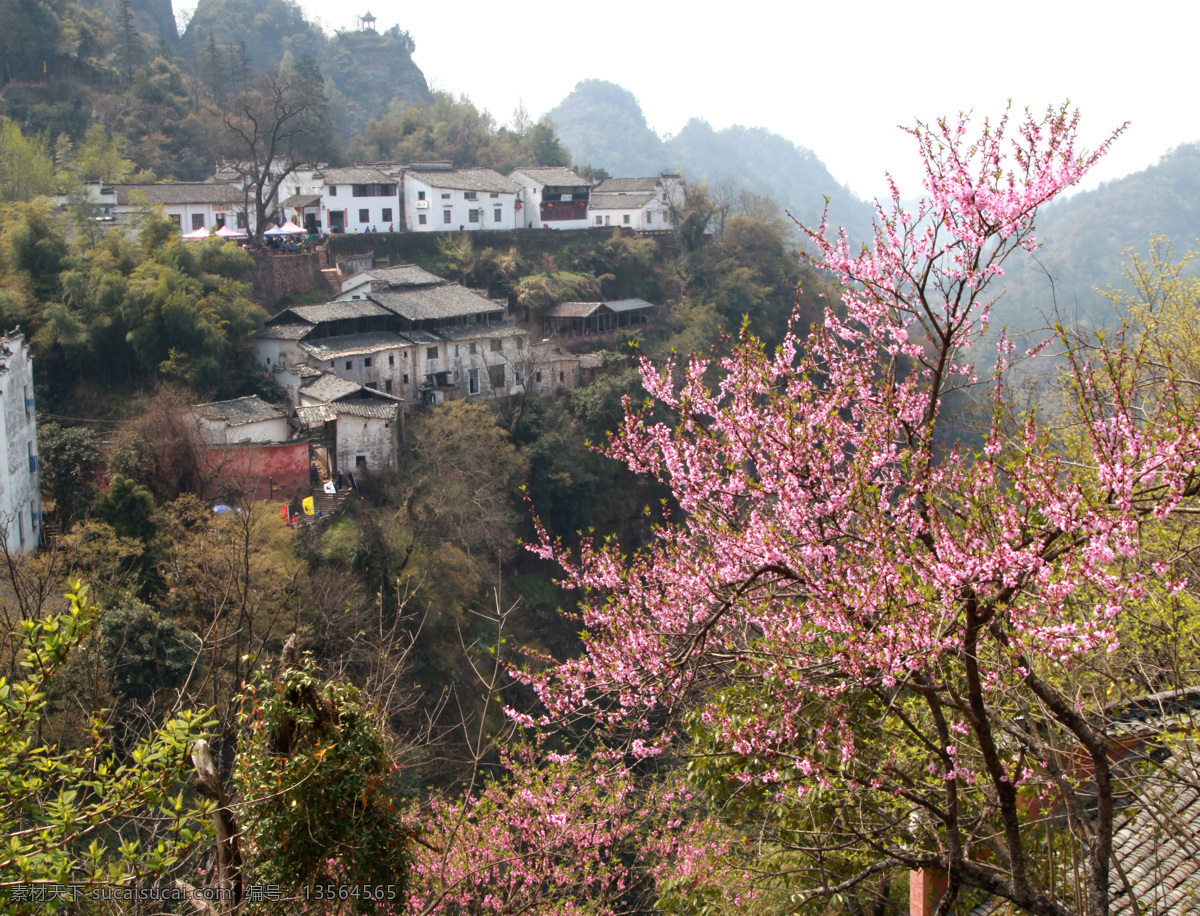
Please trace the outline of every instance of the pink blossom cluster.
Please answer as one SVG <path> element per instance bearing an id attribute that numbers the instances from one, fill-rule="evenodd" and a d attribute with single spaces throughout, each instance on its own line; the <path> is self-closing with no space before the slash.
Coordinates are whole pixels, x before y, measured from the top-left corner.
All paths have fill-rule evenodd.
<path id="1" fill-rule="evenodd" d="M 668 485 L 686 520 L 658 525 L 653 545 L 630 556 L 615 542 L 587 542 L 573 555 L 541 531 L 534 551 L 563 565 L 565 585 L 581 592 L 586 649 L 579 659 L 526 673 L 548 710 L 543 723 L 583 713 L 612 728 L 635 726 L 678 706 L 687 693 L 735 672 L 760 683 L 770 714 L 740 718 L 711 705 L 703 714 L 731 754 L 773 762 L 755 780 L 792 785 L 850 778 L 858 725 L 839 702 L 865 690 L 913 687 L 939 692 L 967 665 L 992 700 L 1024 688 L 1029 665 L 1064 665 L 1084 654 L 1115 649 L 1121 609 L 1144 594 L 1147 581 L 1125 565 L 1140 555 L 1140 527 L 1147 518 L 1166 516 L 1197 489 L 1200 440 L 1189 416 L 1172 403 L 1134 397 L 1142 354 L 1123 339 L 1093 362 L 1071 358 L 1084 453 L 1067 456 L 1049 425 L 1033 412 L 1013 434 L 998 411 L 981 449 L 942 445 L 935 436 L 949 392 L 989 378 L 999 398 L 1015 347 L 1003 334 L 987 373 L 967 359 L 986 338 L 993 285 L 1008 257 L 1036 249 L 1033 220 L 1037 208 L 1080 179 L 1104 152 L 1077 149 L 1078 116 L 1065 108 L 986 124 L 972 139 L 967 118 L 912 129 L 924 162 L 926 199 L 911 213 L 893 184 L 890 208 L 878 207 L 874 245 L 855 252 L 844 234 L 829 240 L 825 223 L 805 232 L 843 294 L 809 334 L 796 328 L 772 354 L 746 334 L 728 357 L 641 368 L 655 412 L 630 406 L 608 454 Z M 969 785 L 988 775 L 975 755 L 945 751 L 930 759 L 935 776 Z M 821 697 L 833 718 L 820 728 L 803 712 L 806 697 Z M 1022 784 L 1032 772 L 1013 754 L 1002 780 Z M 962 711 L 949 717 L 957 732 L 985 728 Z M 861 783 L 883 789 L 887 781 L 875 774 Z"/>

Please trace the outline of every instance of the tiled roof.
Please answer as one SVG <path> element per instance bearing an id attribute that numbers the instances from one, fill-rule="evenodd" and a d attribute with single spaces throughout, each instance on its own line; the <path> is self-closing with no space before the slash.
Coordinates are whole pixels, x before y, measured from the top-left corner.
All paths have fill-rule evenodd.
<path id="1" fill-rule="evenodd" d="M 380 268 L 374 268 L 363 272 L 375 280 L 386 283 L 393 287 L 405 287 L 439 285 L 446 283 L 445 279 L 418 266 L 409 264 Z"/>
<path id="2" fill-rule="evenodd" d="M 301 209 L 318 205 L 321 199 L 321 195 L 304 194 L 306 195 L 294 195 L 289 197 L 282 201 L 281 206 L 285 207 Z"/>
<path id="3" fill-rule="evenodd" d="M 296 413 L 302 429 L 322 424 L 326 422 L 336 420 L 336 415 L 329 404 L 318 404 L 320 405 L 296 407 Z"/>
<path id="4" fill-rule="evenodd" d="M 371 332 L 323 339 L 319 342 L 306 342 L 300 345 L 307 352 L 319 359 L 333 360 L 340 357 L 371 353 L 410 346 L 410 342 L 394 332 Z"/>
<path id="5" fill-rule="evenodd" d="M 252 335 L 256 339 L 295 340 L 300 340 L 314 328 L 312 324 L 291 324 L 267 325 L 260 328 Z"/>
<path id="6" fill-rule="evenodd" d="M 236 399 L 195 405 L 192 409 L 199 418 L 216 422 L 223 422 L 229 426 L 237 426 L 283 418 L 286 410 L 281 406 L 269 404 L 255 395 Z"/>
<path id="7" fill-rule="evenodd" d="M 628 298 L 623 300 L 607 301 L 604 304 L 613 311 L 618 313 L 651 308 L 656 308 L 656 305 L 640 298 Z"/>
<path id="8" fill-rule="evenodd" d="M 326 403 L 342 397 L 354 394 L 361 390 L 363 386 L 357 383 L 328 374 L 323 374 L 320 378 L 302 387 L 300 391 L 301 396 Z"/>
<path id="9" fill-rule="evenodd" d="M 563 302 L 552 307 L 543 313 L 546 317 L 567 318 L 583 318 L 591 316 L 604 304 L 600 302 Z"/>
<path id="10" fill-rule="evenodd" d="M 320 177 L 326 186 L 336 186 L 360 184 L 397 184 L 397 177 L 379 169 L 369 166 L 356 166 L 345 168 L 329 168 L 316 173 L 316 177 Z"/>
<path id="11" fill-rule="evenodd" d="M 521 186 L 491 169 L 463 169 L 450 171 L 431 171 L 411 170 L 408 174 L 432 187 L 455 190 L 468 190 L 510 193 L 520 193 Z"/>
<path id="12" fill-rule="evenodd" d="M 411 321 L 452 319 L 475 314 L 496 312 L 500 309 L 490 300 L 457 284 L 447 284 L 433 287 L 405 290 L 383 290 L 368 294 L 369 300 Z"/>
<path id="13" fill-rule="evenodd" d="M 365 300 L 332 302 L 315 305 L 290 307 L 288 311 L 305 321 L 315 324 L 320 322 L 362 317 L 388 316 L 390 312 L 377 303 Z"/>
<path id="14" fill-rule="evenodd" d="M 409 330 L 402 333 L 403 337 L 419 345 L 437 344 L 443 342 L 445 338 L 437 334 L 428 331 L 418 330 Z"/>
<path id="15" fill-rule="evenodd" d="M 657 196 L 653 193 L 599 193 L 593 192 L 590 197 L 589 204 L 589 210 L 631 210 L 638 209 L 655 200 Z"/>
<path id="16" fill-rule="evenodd" d="M 544 185 L 556 187 L 591 187 L 591 181 L 582 178 L 571 170 L 563 167 L 530 167 L 515 169 L 510 175 L 518 173 Z"/>
<path id="17" fill-rule="evenodd" d="M 133 198 L 136 193 L 141 192 L 150 204 L 176 205 L 183 204 L 245 204 L 245 193 L 229 183 L 221 182 L 173 182 L 160 184 L 128 184 L 115 186 L 118 206 L 128 206 L 134 203 Z"/>
<path id="18" fill-rule="evenodd" d="M 655 177 L 649 178 L 606 178 L 596 185 L 593 193 L 640 192 L 655 192 L 659 187 L 660 179 Z"/>
<path id="19" fill-rule="evenodd" d="M 382 403 L 367 400 L 359 401 L 341 401 L 328 405 L 337 416 L 351 416 L 380 419 L 395 420 L 400 407 L 400 403 Z"/>
<path id="20" fill-rule="evenodd" d="M 438 328 L 436 333 L 448 340 L 455 341 L 511 337 L 522 333 L 518 328 L 509 324 L 487 323 L 457 325 Z"/>

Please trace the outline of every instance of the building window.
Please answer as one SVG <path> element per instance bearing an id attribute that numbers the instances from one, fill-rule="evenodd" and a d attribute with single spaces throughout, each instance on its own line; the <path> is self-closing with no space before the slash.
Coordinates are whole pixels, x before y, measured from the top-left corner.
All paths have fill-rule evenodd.
<path id="1" fill-rule="evenodd" d="M 244 212 L 238 212 L 236 215 L 236 223 L 237 227 L 244 230 L 248 228 L 247 214 Z"/>
<path id="2" fill-rule="evenodd" d="M 501 350 L 502 343 L 501 339 L 490 339 L 490 350 L 493 352 L 497 352 Z"/>
<path id="3" fill-rule="evenodd" d="M 503 365 L 490 366 L 488 370 L 490 386 L 494 389 L 499 389 L 504 387 L 505 377 L 505 369 Z"/>
<path id="4" fill-rule="evenodd" d="M 328 190 L 330 196 L 337 196 L 337 186 L 329 186 Z"/>
<path id="5" fill-rule="evenodd" d="M 406 372 L 402 376 L 402 383 L 404 384 L 408 384 L 409 380 L 409 376 Z"/>
<path id="6" fill-rule="evenodd" d="M 604 225 L 606 226 L 610 225 L 610 216 L 605 214 L 604 219 Z"/>
<path id="7" fill-rule="evenodd" d="M 476 355 L 477 351 L 477 344 L 473 342 L 469 344 L 469 351 L 470 355 Z"/>
<path id="8" fill-rule="evenodd" d="M 473 201 L 477 199 L 477 191 L 464 191 L 464 199 L 467 200 Z"/>
<path id="9" fill-rule="evenodd" d="M 446 200 L 450 200 L 452 195 L 448 192 L 442 192 L 441 195 L 441 199 Z"/>
<path id="10" fill-rule="evenodd" d="M 192 214 L 191 221 L 193 230 L 201 229 L 205 227 L 205 218 L 204 214 Z"/>
<path id="11" fill-rule="evenodd" d="M 31 501 L 30 506 L 31 528 L 34 533 L 37 533 L 39 522 L 39 514 L 37 510 L 36 502 Z"/>
<path id="12" fill-rule="evenodd" d="M 479 369 L 470 369 L 468 373 L 468 393 L 471 395 L 477 395 L 480 391 Z"/>
<path id="13" fill-rule="evenodd" d="M 478 209 L 470 209 L 468 212 L 468 222 L 473 223 L 480 223 L 480 215 L 481 211 Z"/>
<path id="14" fill-rule="evenodd" d="M 385 392 L 390 394 L 392 391 L 392 381 L 389 379 L 385 381 Z"/>
<path id="15" fill-rule="evenodd" d="M 595 218 L 595 225 L 600 226 L 603 224 L 603 217 L 598 214 Z"/>
<path id="16" fill-rule="evenodd" d="M 623 214 L 623 224 L 628 225 L 631 223 L 631 214 Z"/>
<path id="17" fill-rule="evenodd" d="M 438 357 L 438 347 L 427 347 L 427 360 L 436 360 Z"/>
<path id="18" fill-rule="evenodd" d="M 394 366 L 394 354 L 389 354 L 388 357 L 388 365 L 390 366 Z"/>
<path id="19" fill-rule="evenodd" d="M 648 211 L 645 215 L 645 221 L 648 225 L 652 223 L 653 213 Z"/>
<path id="20" fill-rule="evenodd" d="M 494 210 L 494 222 L 498 223 L 502 221 L 502 208 L 496 207 Z"/>
<path id="21" fill-rule="evenodd" d="M 33 449 L 33 444 L 31 440 L 27 445 L 29 469 L 31 473 L 37 471 L 37 457 Z"/>
<path id="22" fill-rule="evenodd" d="M 181 227 L 181 216 L 178 214 L 169 214 L 169 218 L 173 224 L 177 227 Z"/>
<path id="23" fill-rule="evenodd" d="M 523 349 L 525 344 L 525 339 L 519 336 L 516 339 L 518 349 Z"/>
<path id="24" fill-rule="evenodd" d="M 417 200 L 422 201 L 426 200 L 426 191 L 417 191 Z"/>
<path id="25" fill-rule="evenodd" d="M 562 382 L 564 381 L 564 374 L 561 370 L 559 373 L 559 381 Z"/>
<path id="26" fill-rule="evenodd" d="M 372 366 L 373 360 L 371 357 L 366 357 L 363 361 L 364 368 L 369 368 Z"/>
<path id="27" fill-rule="evenodd" d="M 359 209 L 358 213 L 359 215 L 359 223 L 365 224 L 369 222 L 370 218 L 370 214 L 369 209 Z"/>
<path id="28" fill-rule="evenodd" d="M 444 224 L 451 224 L 451 211 L 446 209 L 443 213 L 443 220 Z"/>
<path id="29" fill-rule="evenodd" d="M 535 381 L 540 384 L 542 381 L 542 373 L 540 370 L 535 373 Z"/>
<path id="30" fill-rule="evenodd" d="M 351 370 L 353 365 L 352 360 L 347 360 L 345 363 L 345 369 L 347 370 Z"/>
<path id="31" fill-rule="evenodd" d="M 381 216 L 383 222 L 392 223 L 392 208 L 384 208 L 382 211 L 382 218 Z"/>
<path id="32" fill-rule="evenodd" d="M 490 198 L 497 199 L 498 199 L 499 195 L 499 192 L 490 192 Z"/>
<path id="33" fill-rule="evenodd" d="M 418 221 L 419 225 L 426 225 L 427 221 L 426 214 L 423 213 L 418 215 Z"/>
<path id="34" fill-rule="evenodd" d="M 33 413 L 34 409 L 34 401 L 29 384 L 24 387 L 24 403 L 25 413 L 27 417 Z"/>
<path id="35" fill-rule="evenodd" d="M 355 461 L 356 469 L 366 469 L 367 465 L 366 456 L 362 455 L 356 455 Z"/>

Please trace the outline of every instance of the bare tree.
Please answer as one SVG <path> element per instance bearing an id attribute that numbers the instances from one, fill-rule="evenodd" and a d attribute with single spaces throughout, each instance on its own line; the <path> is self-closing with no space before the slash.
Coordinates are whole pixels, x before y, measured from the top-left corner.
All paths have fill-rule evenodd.
<path id="1" fill-rule="evenodd" d="M 306 57 L 292 69 L 273 68 L 262 72 L 224 106 L 214 111 L 226 129 L 221 146 L 229 165 L 242 179 L 246 197 L 246 210 L 255 214 L 254 238 L 261 245 L 268 214 L 285 179 L 306 162 L 317 162 L 325 151 L 329 137 L 324 80 L 314 60 Z"/>

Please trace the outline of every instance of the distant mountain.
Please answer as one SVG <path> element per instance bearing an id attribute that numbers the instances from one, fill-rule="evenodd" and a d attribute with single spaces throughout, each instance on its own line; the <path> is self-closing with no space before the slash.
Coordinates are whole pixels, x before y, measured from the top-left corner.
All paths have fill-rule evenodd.
<path id="1" fill-rule="evenodd" d="M 1156 165 L 1047 206 L 1037 215 L 1037 235 L 1043 246 L 1036 258 L 1053 275 L 1055 295 L 1065 318 L 1079 318 L 1097 325 L 1112 324 L 1113 316 L 1108 302 L 1094 289 L 1111 283 L 1114 288 L 1128 288 L 1128 282 L 1122 277 L 1123 249 L 1131 249 L 1145 255 L 1151 235 L 1164 235 L 1175 244 L 1178 254 L 1195 247 L 1200 236 L 1200 142 L 1181 146 L 1164 155 Z M 1042 326 L 1053 305 L 1050 282 L 1038 266 L 1025 257 L 1012 267 L 1006 277 L 1006 292 L 996 311 L 996 320 L 1024 329 Z"/>
<path id="2" fill-rule="evenodd" d="M 589 80 L 578 83 L 574 91 L 548 114 L 576 163 L 605 168 L 615 176 L 650 176 L 664 170 L 679 170 L 690 180 L 714 183 L 728 179 L 757 194 L 770 197 L 800 220 L 813 225 L 818 220 L 826 197 L 830 198 L 831 223 L 845 226 L 852 237 L 859 240 L 869 237 L 872 209 L 834 179 L 825 166 L 812 152 L 762 128 L 731 127 L 718 131 L 702 120 L 692 119 L 676 136 L 665 142 L 649 127 L 636 97 L 630 91 L 606 81 Z"/>
<path id="3" fill-rule="evenodd" d="M 215 47 L 222 65 L 238 68 L 243 48 L 250 67 L 267 68 L 287 59 L 298 60 L 307 55 L 320 63 L 337 128 L 344 140 L 364 128 L 369 119 L 383 117 L 391 104 L 429 103 L 433 100 L 424 75 L 411 57 L 416 45 L 410 35 L 397 26 L 382 32 L 344 31 L 328 36 L 306 18 L 295 0 L 201 0 L 179 44 L 182 57 L 194 61 L 202 73 L 212 69 L 210 57 Z"/>

